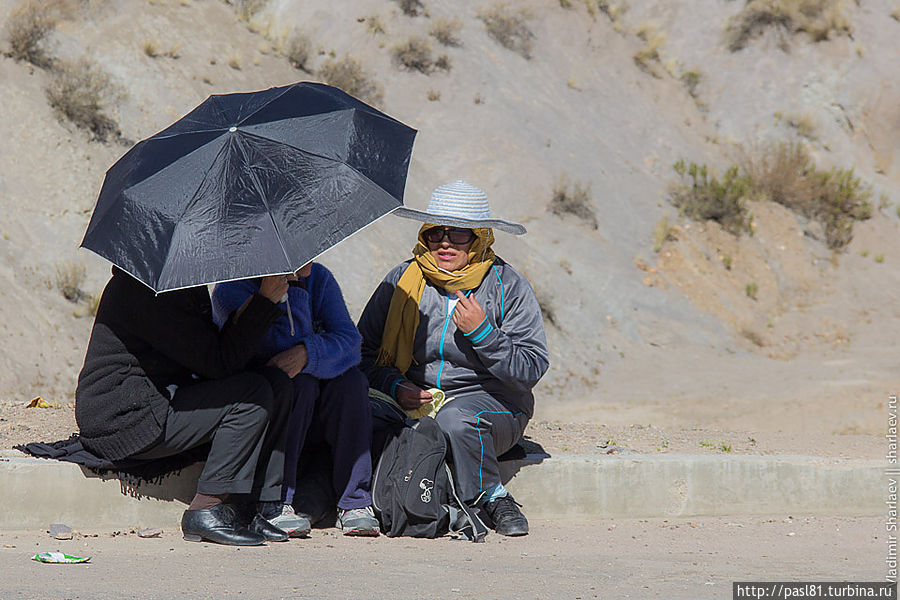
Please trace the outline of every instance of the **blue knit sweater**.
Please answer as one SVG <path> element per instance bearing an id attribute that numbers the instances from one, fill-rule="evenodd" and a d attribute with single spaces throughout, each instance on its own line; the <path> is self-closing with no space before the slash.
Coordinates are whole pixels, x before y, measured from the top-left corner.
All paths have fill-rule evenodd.
<path id="1" fill-rule="evenodd" d="M 350 316 L 335 278 L 327 268 L 317 263 L 313 263 L 310 276 L 305 279 L 305 288 L 293 285 L 289 288 L 288 297 L 295 333 L 291 335 L 289 320 L 286 313 L 271 326 L 259 347 L 258 356 L 265 360 L 282 351 L 301 343 L 305 344 L 308 356 L 308 361 L 302 372 L 321 379 L 332 379 L 360 362 L 361 337 Z M 212 296 L 213 318 L 220 326 L 226 322 L 229 315 L 240 307 L 254 293 L 259 290 L 260 279 L 221 283 L 216 286 Z"/>

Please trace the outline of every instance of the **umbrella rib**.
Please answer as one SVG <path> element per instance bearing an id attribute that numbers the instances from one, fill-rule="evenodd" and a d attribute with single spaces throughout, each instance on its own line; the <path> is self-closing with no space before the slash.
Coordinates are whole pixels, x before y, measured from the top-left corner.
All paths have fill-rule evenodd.
<path id="1" fill-rule="evenodd" d="M 166 135 L 160 135 L 159 133 L 146 141 L 155 140 L 160 140 L 176 138 L 186 135 L 191 135 L 205 133 L 224 132 L 228 131 L 226 126 L 207 129 L 198 129 L 174 133 Z"/>
<path id="2" fill-rule="evenodd" d="M 316 157 L 335 163 L 342 165 L 351 170 L 370 183 L 376 186 L 381 187 L 381 186 L 366 175 L 353 166 L 341 160 L 326 156 L 294 146 L 287 142 L 278 142 L 295 149 L 307 155 Z M 262 140 L 271 141 L 275 141 L 268 138 L 244 131 L 243 134 L 249 137 L 255 137 Z M 402 206 L 402 201 L 398 201 Z"/>
<path id="3" fill-rule="evenodd" d="M 257 139 L 269 142 L 276 142 L 294 149 L 306 155 L 321 158 L 330 161 L 342 164 L 346 164 L 341 160 L 304 149 L 282 140 L 277 140 L 254 133 L 248 132 L 246 130 L 242 130 L 242 135 L 249 137 L 253 137 Z"/>
<path id="4" fill-rule="evenodd" d="M 385 121 L 393 125 L 399 125 L 408 130 L 416 134 L 416 131 L 403 123 L 381 113 L 365 111 L 358 107 L 351 106 L 340 110 L 331 111 L 327 114 L 334 114 L 346 112 L 352 112 L 359 113 Z M 255 133 L 249 132 L 245 130 L 241 130 L 244 135 L 254 135 L 262 139 L 270 139 Z M 272 140 L 289 145 L 289 143 L 282 140 Z M 280 121 L 291 119 L 295 117 L 286 117 Z M 253 115 L 248 115 L 244 120 L 248 119 Z M 270 121 L 266 124 L 277 122 L 278 121 Z M 326 114 L 324 113 L 316 113 L 319 114 Z"/>
<path id="5" fill-rule="evenodd" d="M 205 183 L 208 179 L 211 171 L 207 170 L 197 188 L 192 195 L 190 201 L 186 203 L 177 220 L 173 229 L 173 233 L 178 230 L 178 225 L 183 222 L 185 216 L 192 208 L 195 204 L 199 193 L 203 188 Z M 157 283 L 159 285 L 162 273 L 165 269 L 165 265 L 168 265 L 169 255 L 172 250 L 171 242 L 167 247 L 165 256 L 162 262 L 164 266 L 160 273 L 160 278 L 158 278 Z M 228 144 L 223 144 L 210 164 L 214 165 L 228 148 Z M 195 287 L 193 286 L 183 286 L 186 287 Z M 183 289 L 181 288 L 171 288 L 174 289 Z"/>
<path id="6" fill-rule="evenodd" d="M 330 113 L 348 111 L 359 111 L 388 122 L 408 127 L 403 123 L 394 118 L 371 107 L 352 96 L 349 96 L 372 110 L 367 111 L 358 106 L 349 105 L 337 111 L 333 109 L 328 111 Z M 279 94 L 271 98 L 251 113 L 242 118 L 236 125 L 240 125 L 247 121 L 270 104 L 292 90 L 294 86 L 286 86 L 284 90 Z M 323 91 L 316 89 L 316 93 L 321 95 Z M 324 114 L 322 113 L 312 113 L 315 114 Z"/>
<path id="7" fill-rule="evenodd" d="M 252 117 L 265 108 L 270 104 L 281 97 L 292 89 L 292 86 L 285 86 L 282 92 L 275 96 L 269 99 L 255 110 L 249 114 L 241 118 L 241 120 L 235 125 L 240 125 Z"/>
<path id="8" fill-rule="evenodd" d="M 285 258 L 286 264 L 292 267 L 290 259 L 285 248 L 285 243 L 271 209 L 271 207 L 268 203 L 263 189 L 252 168 L 248 171 L 253 174 L 252 179 L 253 184 L 257 191 L 259 197 L 266 209 L 267 214 L 272 223 L 274 231 L 280 247 Z M 245 160 L 249 158 L 247 155 L 243 144 L 237 144 L 240 151 L 243 155 Z M 271 162 L 267 156 L 263 155 L 265 160 Z"/>
<path id="9" fill-rule="evenodd" d="M 298 148 L 286 143 L 285 144 L 305 154 L 318 157 L 341 165 L 357 174 L 362 179 L 381 189 L 381 186 L 376 183 L 370 178 L 351 165 L 339 160 Z M 346 238 L 342 239 L 341 242 L 389 214 L 402 205 L 402 201 L 399 201 L 386 191 L 385 193 L 397 202 L 398 205 L 387 211 L 376 219 L 362 227 Z M 268 141 L 272 141 L 267 138 L 244 131 L 242 135 Z M 274 227 L 280 243 L 280 246 L 284 252 L 284 245 L 273 217 L 272 218 Z M 290 260 L 285 251 L 285 257 L 289 265 L 293 268 L 295 266 L 290 264 Z M 312 261 L 325 252 L 325 250 L 309 260 Z M 260 197 L 265 201 L 264 195 L 260 193 Z M 272 215 L 271 210 L 268 210 L 268 215 Z M 303 265 L 296 265 L 297 269 Z M 265 208 L 269 209 L 268 203 Z"/>
<path id="10" fill-rule="evenodd" d="M 235 125 L 240 125 L 247 121 L 270 104 L 292 90 L 294 86 L 285 86 L 279 94 L 269 99 L 255 110 L 242 118 Z M 193 130 L 189 132 L 182 132 L 161 136 L 159 133 L 149 139 L 166 139 L 183 135 L 186 133 L 203 133 L 219 131 L 227 131 L 228 127 L 223 125 L 222 127 L 200 130 Z M 371 111 L 364 111 L 373 116 L 394 123 L 403 125 L 403 123 L 379 111 L 374 109 Z M 348 106 L 342 110 L 361 110 L 361 108 L 356 106 Z M 315 92 L 321 94 L 318 88 Z"/>

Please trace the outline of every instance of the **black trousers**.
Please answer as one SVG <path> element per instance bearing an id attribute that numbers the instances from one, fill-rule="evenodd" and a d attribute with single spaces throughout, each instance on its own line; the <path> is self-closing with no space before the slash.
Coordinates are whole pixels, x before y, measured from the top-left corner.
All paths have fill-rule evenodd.
<path id="1" fill-rule="evenodd" d="M 159 440 L 131 458 L 149 460 L 175 455 L 208 442 L 211 448 L 197 485 L 197 492 L 210 495 L 235 494 L 250 494 L 252 498 L 264 501 L 280 501 L 284 465 L 284 452 L 288 417 L 293 396 L 292 382 L 279 368 L 267 367 L 254 371 L 249 371 L 218 380 L 209 380 L 178 388 L 171 400 L 163 433 Z"/>

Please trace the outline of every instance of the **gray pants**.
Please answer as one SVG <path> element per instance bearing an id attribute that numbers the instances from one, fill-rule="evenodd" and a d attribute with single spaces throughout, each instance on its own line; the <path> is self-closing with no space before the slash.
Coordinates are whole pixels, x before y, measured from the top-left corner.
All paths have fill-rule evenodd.
<path id="1" fill-rule="evenodd" d="M 209 380 L 178 388 L 170 403 L 163 434 L 157 443 L 130 458 L 151 460 L 174 455 L 210 442 L 211 448 L 198 482 L 197 492 L 210 495 L 237 494 L 250 494 L 262 501 L 280 501 L 287 419 L 292 401 L 292 382 L 281 370 L 269 367 L 256 372 L 245 372 L 219 380 Z"/>
<path id="2" fill-rule="evenodd" d="M 471 503 L 478 500 L 483 493 L 501 482 L 497 457 L 513 447 L 522 437 L 529 418 L 522 411 L 512 411 L 486 393 L 477 393 L 456 398 L 440 409 L 435 418 L 447 436 L 451 450 L 457 491 L 462 501 Z"/>

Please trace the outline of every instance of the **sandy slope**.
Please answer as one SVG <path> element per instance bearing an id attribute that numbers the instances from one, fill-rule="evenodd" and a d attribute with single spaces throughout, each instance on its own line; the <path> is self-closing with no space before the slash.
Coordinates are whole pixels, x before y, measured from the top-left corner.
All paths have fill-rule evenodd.
<path id="1" fill-rule="evenodd" d="M 897 22 L 889 18 L 890 1 L 849 5 L 854 34 L 815 44 L 793 35 L 786 54 L 770 34 L 734 55 L 724 48 L 720 32 L 740 3 L 711 0 L 696 3 L 634 2 L 614 22 L 602 14 L 590 16 L 581 4 L 567 11 L 555 0 L 528 0 L 536 43 L 531 61 L 506 50 L 486 35 L 476 13 L 486 2 L 427 3 L 431 17 L 408 18 L 389 0 L 356 0 L 351 3 L 272 1 L 250 30 L 219 0 L 91 0 L 62 21 L 50 39 L 53 53 L 66 57 L 88 56 L 111 74 L 122 93 L 109 108 L 127 138 L 141 139 L 166 126 L 211 93 L 257 89 L 311 77 L 272 53 L 272 40 L 295 25 L 308 33 L 319 53 L 310 63 L 314 70 L 330 56 L 355 55 L 385 88 L 383 109 L 419 130 L 407 188 L 407 205 L 423 208 L 431 187 L 460 176 L 487 189 L 497 215 L 525 223 L 530 233 L 519 240 L 500 234 L 496 249 L 528 276 L 554 317 L 547 330 L 554 366 L 539 388 L 538 418 L 549 421 L 591 421 L 617 427 L 638 424 L 689 431 L 694 426 L 741 432 L 770 431 L 878 435 L 884 431 L 886 396 L 900 387 L 892 351 L 898 333 L 897 216 L 892 205 L 861 226 L 846 252 L 834 258 L 820 243 L 803 236 L 803 223 L 779 208 L 756 207 L 757 235 L 736 240 L 712 228 L 679 220 L 664 198 L 673 162 L 681 156 L 723 167 L 731 155 L 731 143 L 785 136 L 794 130 L 775 114 L 810 113 L 819 126 L 810 148 L 821 165 L 857 166 L 857 172 L 896 203 L 898 195 Z M 56 269 L 71 263 L 86 265 L 85 292 L 98 293 L 109 274 L 105 262 L 77 248 L 105 171 L 128 147 L 90 142 L 84 133 L 58 121 L 44 100 L 47 73 L 0 56 L 0 336 L 0 415 L 19 415 L 21 404 L 39 394 L 64 406 L 69 403 L 90 327 L 83 308 L 64 300 L 55 286 Z M 408 254 L 415 225 L 389 216 L 322 257 L 342 283 L 352 314 L 357 315 L 382 274 Z M 430 19 L 452 15 L 462 20 L 461 47 L 435 49 L 451 58 L 452 70 L 429 75 L 400 71 L 391 62 L 390 47 L 413 33 L 427 35 Z M 599 228 L 546 212 L 554 181 L 561 176 L 590 185 Z M 650 21 L 667 35 L 650 75 L 631 58 L 644 44 L 633 32 Z M 681 236 L 654 255 L 652 227 L 663 214 L 679 224 Z M 702 71 L 698 106 L 676 77 L 690 68 Z M 148 38 L 166 48 L 181 43 L 178 59 L 146 57 L 141 47 Z M 57 432 L 72 427 L 65 407 L 51 419 Z M 726 271 L 718 258 L 725 249 L 736 257 L 734 270 Z M 370 34 L 365 22 L 377 14 L 386 33 Z M 758 302 L 742 293 L 748 280 L 759 281 Z M 42 419 L 32 415 L 26 425 L 39 428 Z M 0 21 L 14 4 L 0 4 Z M 764 345 L 754 344 L 745 332 L 751 330 Z"/>

